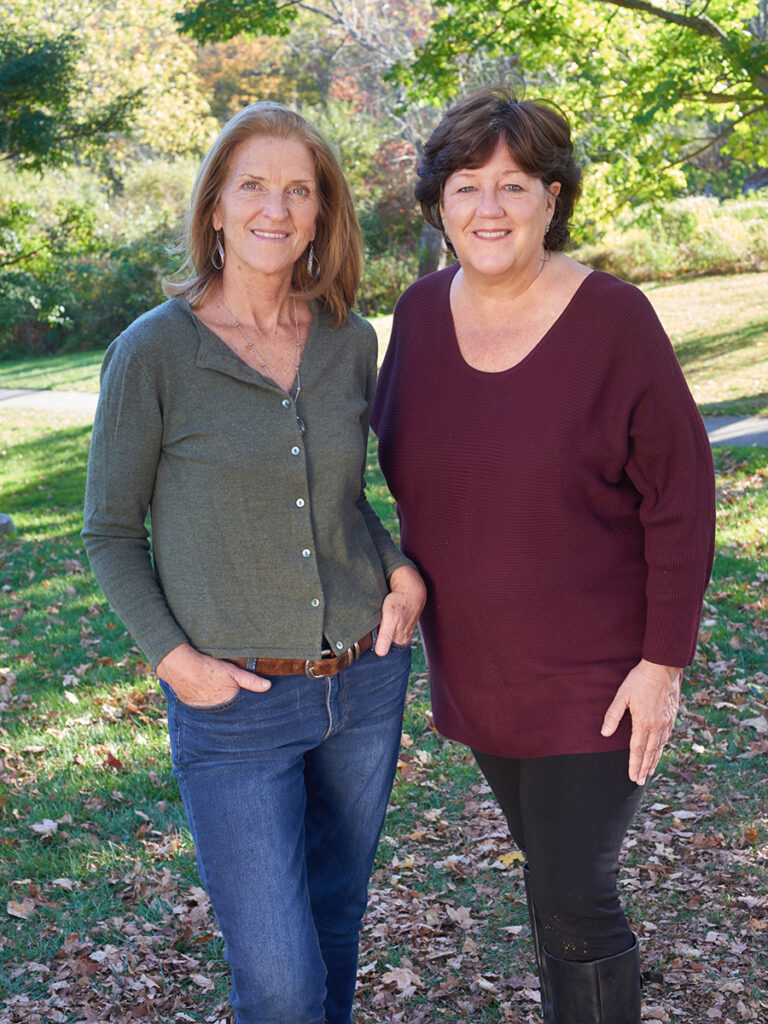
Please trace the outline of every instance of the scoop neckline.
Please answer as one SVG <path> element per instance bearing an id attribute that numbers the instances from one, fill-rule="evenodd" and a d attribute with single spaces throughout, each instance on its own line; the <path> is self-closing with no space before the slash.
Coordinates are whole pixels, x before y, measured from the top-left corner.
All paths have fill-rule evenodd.
<path id="1" fill-rule="evenodd" d="M 455 272 L 447 277 L 446 300 L 447 315 L 450 331 L 450 341 L 453 352 L 462 367 L 467 371 L 485 378 L 499 378 L 513 373 L 525 367 L 535 356 L 550 338 L 580 296 L 587 282 L 600 272 L 592 269 L 582 280 L 566 305 L 556 319 L 545 332 L 531 350 L 520 360 L 512 365 L 501 370 L 485 370 L 472 366 L 463 355 L 459 342 L 452 310 L 450 304 L 450 290 L 453 280 L 461 266 L 457 262 Z"/>

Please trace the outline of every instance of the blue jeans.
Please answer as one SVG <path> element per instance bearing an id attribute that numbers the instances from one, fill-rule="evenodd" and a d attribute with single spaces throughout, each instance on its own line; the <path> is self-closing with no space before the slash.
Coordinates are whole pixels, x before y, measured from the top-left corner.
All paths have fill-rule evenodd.
<path id="1" fill-rule="evenodd" d="M 232 970 L 231 1000 L 237 1024 L 350 1024 L 358 961 L 359 931 L 367 900 L 367 886 L 396 768 L 411 648 L 395 647 L 382 659 L 370 649 L 341 674 L 317 681 L 300 676 L 272 676 L 272 688 L 263 694 L 242 690 L 228 703 L 200 709 L 183 705 L 165 683 L 172 758 L 197 852 L 198 869 L 226 944 L 226 954 Z"/>

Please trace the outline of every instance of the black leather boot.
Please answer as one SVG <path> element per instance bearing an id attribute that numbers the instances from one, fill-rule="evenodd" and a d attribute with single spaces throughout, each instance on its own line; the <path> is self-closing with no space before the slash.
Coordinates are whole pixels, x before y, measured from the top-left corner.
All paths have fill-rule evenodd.
<path id="1" fill-rule="evenodd" d="M 636 938 L 630 950 L 607 958 L 584 963 L 564 960 L 545 953 L 554 1014 L 553 1021 L 557 1024 L 641 1024 L 641 988 L 638 944 Z"/>
<path id="2" fill-rule="evenodd" d="M 552 1004 L 548 974 L 548 966 L 542 939 L 540 921 L 534 903 L 530 885 L 530 872 L 527 864 L 523 866 L 523 871 L 531 932 L 537 964 L 540 983 L 541 1007 L 544 1024 L 556 1024 Z"/>

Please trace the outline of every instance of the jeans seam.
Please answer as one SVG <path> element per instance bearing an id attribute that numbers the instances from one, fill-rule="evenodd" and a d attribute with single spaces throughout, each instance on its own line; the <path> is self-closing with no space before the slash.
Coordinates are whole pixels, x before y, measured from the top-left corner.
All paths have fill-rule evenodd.
<path id="1" fill-rule="evenodd" d="M 340 716 L 338 723 L 334 724 L 331 706 L 332 677 L 328 677 L 326 687 L 325 700 L 326 708 L 328 715 L 329 727 L 323 738 L 324 741 L 340 731 L 347 723 L 349 719 L 349 706 L 346 685 L 346 671 L 342 671 L 337 677 L 340 689 L 340 695 L 343 705 L 343 715 Z"/>

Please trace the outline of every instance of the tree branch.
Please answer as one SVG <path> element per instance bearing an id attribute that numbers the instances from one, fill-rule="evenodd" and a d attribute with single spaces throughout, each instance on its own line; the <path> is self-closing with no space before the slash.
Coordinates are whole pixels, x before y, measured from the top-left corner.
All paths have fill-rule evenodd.
<path id="1" fill-rule="evenodd" d="M 18 263 L 32 259 L 40 253 L 50 249 L 51 247 L 51 242 L 49 241 L 30 252 L 24 253 L 12 259 L 4 260 L 0 258 L 0 267 L 4 268 L 12 266 Z"/>
<path id="2" fill-rule="evenodd" d="M 680 98 L 688 101 L 699 102 L 703 101 L 712 105 L 726 105 L 735 103 L 740 104 L 753 103 L 760 99 L 760 92 L 750 93 L 752 94 L 719 93 L 704 90 L 697 92 L 680 92 Z M 761 103 L 759 107 L 754 108 L 750 113 L 762 109 L 766 109 L 766 103 Z"/>
<path id="3" fill-rule="evenodd" d="M 711 19 L 705 16 L 690 15 L 673 12 L 657 6 L 647 0 L 595 0 L 599 3 L 607 3 L 622 8 L 641 11 L 659 19 L 688 28 L 701 35 L 717 39 L 722 42 L 729 42 L 729 36 Z"/>
<path id="4" fill-rule="evenodd" d="M 335 3 L 330 3 L 333 12 L 319 8 L 299 0 L 299 2 L 287 4 L 286 6 L 295 6 L 304 11 L 320 16 L 335 26 L 344 30 L 350 38 L 363 48 L 375 52 L 379 49 L 378 45 L 373 41 L 367 38 L 354 28 L 348 19 Z"/>
<path id="5" fill-rule="evenodd" d="M 709 17 L 702 15 L 694 15 L 682 14 L 666 10 L 647 0 L 596 0 L 597 3 L 609 4 L 615 7 L 639 11 L 669 23 L 676 24 L 702 35 L 715 39 L 725 46 L 733 45 L 733 41 L 727 33 Z M 768 92 L 768 74 L 758 70 L 753 76 L 753 80 L 762 92 Z"/>

